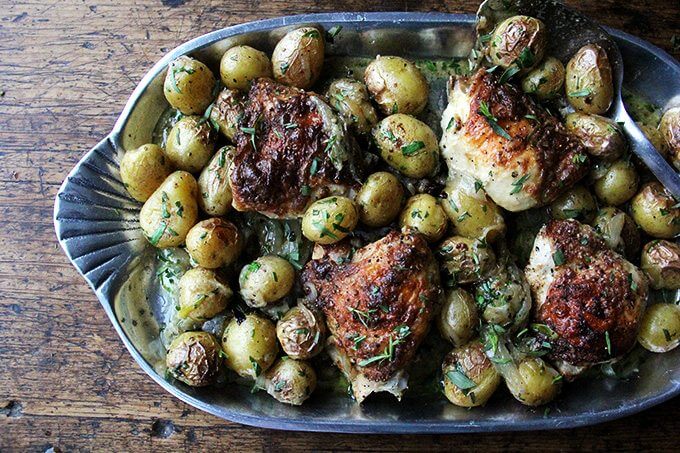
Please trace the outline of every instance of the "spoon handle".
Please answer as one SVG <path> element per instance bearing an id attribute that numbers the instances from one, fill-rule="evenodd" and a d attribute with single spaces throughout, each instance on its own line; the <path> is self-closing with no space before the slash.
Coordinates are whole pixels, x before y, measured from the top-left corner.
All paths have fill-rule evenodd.
<path id="1" fill-rule="evenodd" d="M 680 176 L 676 170 L 668 163 L 647 138 L 640 128 L 636 124 L 621 104 L 615 113 L 615 120 L 621 124 L 626 134 L 629 138 L 631 149 L 643 162 L 674 197 L 676 200 L 680 200 Z"/>

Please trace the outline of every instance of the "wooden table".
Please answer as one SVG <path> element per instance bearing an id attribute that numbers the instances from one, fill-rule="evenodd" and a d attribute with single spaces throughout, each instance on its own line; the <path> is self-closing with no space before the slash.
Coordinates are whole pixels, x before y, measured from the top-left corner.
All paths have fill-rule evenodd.
<path id="1" fill-rule="evenodd" d="M 2 0 L 0 35 L 0 245 L 0 450 L 55 450 L 106 449 L 120 450 L 237 449 L 380 449 L 400 451 L 446 449 L 553 449 L 678 448 L 680 402 L 679 398 L 638 415 L 591 428 L 553 432 L 517 434 L 441 436 L 362 436 L 292 433 L 256 429 L 226 422 L 195 410 L 165 393 L 137 366 L 122 345 L 96 299 L 56 244 L 52 221 L 53 199 L 64 177 L 86 151 L 109 131 L 129 94 L 146 71 L 171 48 L 197 35 L 242 22 L 281 15 L 327 11 L 411 10 L 474 13 L 478 1 L 405 0 L 401 1 L 225 0 L 68 0 Z M 677 0 L 624 2 L 610 0 L 568 1 L 604 24 L 618 27 L 646 39 L 679 57 L 680 7 Z"/>

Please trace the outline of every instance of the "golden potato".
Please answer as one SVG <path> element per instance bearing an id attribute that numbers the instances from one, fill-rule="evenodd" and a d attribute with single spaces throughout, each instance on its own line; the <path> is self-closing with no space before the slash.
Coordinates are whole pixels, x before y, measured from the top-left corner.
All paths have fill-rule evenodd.
<path id="1" fill-rule="evenodd" d="M 344 238 L 356 227 L 359 217 L 359 211 L 354 201 L 342 196 L 332 196 L 317 201 L 308 207 L 302 219 L 302 231 L 304 236 L 311 241 L 321 244 L 329 244 L 334 243 Z"/>
<path id="2" fill-rule="evenodd" d="M 356 198 L 359 207 L 359 211 L 361 222 L 366 225 L 372 227 L 380 227 L 385 226 L 392 222 L 399 214 L 404 196 L 404 189 L 402 185 L 396 177 L 390 173 L 386 172 L 378 172 L 370 175 L 362 186 Z"/>
<path id="3" fill-rule="evenodd" d="M 129 194 L 137 200 L 143 202 L 147 200 L 162 183 L 172 171 L 171 164 L 160 146 L 153 144 L 145 144 L 134 150 L 127 151 L 122 158 L 120 165 L 120 172 L 122 181 Z"/>
<path id="4" fill-rule="evenodd" d="M 324 58 L 324 38 L 318 29 L 311 27 L 301 27 L 286 34 L 277 44 L 272 55 L 272 62 L 274 78 L 282 83 L 304 89 L 310 88 L 317 80 L 322 70 Z"/>
<path id="5" fill-rule="evenodd" d="M 404 229 L 413 229 L 420 233 L 430 242 L 436 242 L 443 236 L 446 231 L 448 224 L 447 216 L 445 212 L 438 202 L 436 198 L 428 194 L 418 194 L 409 198 L 403 211 L 400 218 L 400 226 Z"/>
<path id="6" fill-rule="evenodd" d="M 254 313 L 248 313 L 244 318 L 238 317 L 233 318 L 226 327 L 222 337 L 222 348 L 225 354 L 225 364 L 242 377 L 257 378 L 273 364 L 279 351 L 274 324 L 268 319 Z"/>
<path id="7" fill-rule="evenodd" d="M 640 191 L 631 201 L 631 214 L 636 223 L 648 234 L 657 238 L 672 238 L 680 234 L 680 211 L 675 200 L 667 190 L 658 182 L 652 182 L 644 185 Z"/>
<path id="8" fill-rule="evenodd" d="M 375 60 L 366 67 L 364 75 L 364 80 L 369 92 L 383 113 L 387 115 L 398 113 L 415 115 L 423 111 L 427 104 L 429 87 L 425 78 L 418 68 L 411 62 L 403 58 L 395 56 L 377 56 Z"/>
<path id="9" fill-rule="evenodd" d="M 172 128 L 168 136 L 166 144 L 166 155 L 175 168 L 193 173 L 196 173 L 203 169 L 214 153 L 215 142 L 215 138 L 212 127 L 209 122 L 202 117 L 194 116 L 187 116 L 180 119 Z"/>
<path id="10" fill-rule="evenodd" d="M 276 302 L 287 295 L 291 290 L 294 284 L 295 272 L 291 264 L 286 260 L 280 257 L 273 255 L 267 255 L 259 258 L 242 268 L 239 277 L 240 291 L 244 300 L 249 306 L 260 308 Z"/>
<path id="11" fill-rule="evenodd" d="M 220 67 L 220 75 L 223 85 L 230 89 L 244 90 L 245 91 L 249 89 L 252 80 L 263 77 L 268 78 L 272 78 L 271 62 L 265 53 L 246 45 L 238 45 L 227 50 L 221 58 Z"/>
<path id="12" fill-rule="evenodd" d="M 186 245 L 187 251 L 191 257 L 199 266 L 210 269 L 214 269 L 232 264 L 241 252 L 243 245 L 243 241 L 237 227 L 232 223 L 220 218 L 212 218 L 202 221 L 193 226 L 186 236 Z"/>
<path id="13" fill-rule="evenodd" d="M 187 56 L 181 56 L 171 62 L 168 67 L 164 83 L 164 95 L 172 107 L 179 110 L 185 115 L 202 114 L 211 102 L 216 83 L 214 75 L 206 65 L 199 61 Z"/>
<path id="14" fill-rule="evenodd" d="M 198 182 L 199 194 L 198 203 L 201 209 L 206 213 L 213 216 L 221 216 L 226 214 L 231 208 L 233 198 L 230 183 L 231 164 L 232 164 L 235 151 L 235 147 L 227 145 L 221 148 L 216 152 L 208 165 L 204 168 L 199 177 Z"/>
<path id="15" fill-rule="evenodd" d="M 239 128 L 239 123 L 244 114 L 243 95 L 237 91 L 225 88 L 219 94 L 207 115 L 210 119 L 218 128 L 220 133 L 233 143 L 236 134 Z"/>
<path id="16" fill-rule="evenodd" d="M 225 309 L 233 294 L 227 283 L 226 283 L 219 278 L 215 271 L 198 267 L 190 269 L 182 276 L 179 282 L 179 307 L 178 316 L 182 319 L 190 319 L 196 321 L 204 321 L 213 317 Z"/>
<path id="17" fill-rule="evenodd" d="M 567 64 L 565 86 L 568 102 L 578 111 L 593 114 L 604 114 L 609 108 L 613 100 L 613 92 L 612 69 L 606 51 L 597 44 L 588 44 L 577 51 Z"/>

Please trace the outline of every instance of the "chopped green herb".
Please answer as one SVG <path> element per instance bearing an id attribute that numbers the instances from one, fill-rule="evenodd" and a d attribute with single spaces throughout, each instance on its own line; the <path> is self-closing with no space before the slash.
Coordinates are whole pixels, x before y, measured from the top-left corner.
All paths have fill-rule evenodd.
<path id="1" fill-rule="evenodd" d="M 565 260 L 565 257 L 563 252 L 561 249 L 557 249 L 553 254 L 552 256 L 554 264 L 558 266 L 564 264 Z"/>
<path id="2" fill-rule="evenodd" d="M 425 148 L 425 146 L 424 142 L 420 141 L 414 141 L 406 145 L 401 147 L 402 154 L 405 156 L 410 156 L 415 154 L 420 150 L 424 148 Z"/>
<path id="3" fill-rule="evenodd" d="M 301 186 L 300 191 L 304 196 L 308 196 L 311 194 L 311 190 L 310 186 L 306 185 L 302 185 L 304 186 Z"/>
<path id="4" fill-rule="evenodd" d="M 311 163 L 310 168 L 310 176 L 312 176 L 316 174 L 318 170 L 319 160 L 316 158 L 314 158 Z"/>
<path id="5" fill-rule="evenodd" d="M 362 342 L 367 338 L 366 335 L 360 335 L 362 336 L 357 336 L 353 339 L 354 343 L 353 349 L 356 350 L 357 350 Z"/>
<path id="6" fill-rule="evenodd" d="M 605 336 L 606 348 L 609 356 L 611 356 L 611 344 L 610 335 L 608 331 L 605 331 Z"/>
<path id="7" fill-rule="evenodd" d="M 282 64 L 281 62 L 280 68 L 282 75 L 285 75 L 290 65 L 288 62 L 283 62 Z"/>
<path id="8" fill-rule="evenodd" d="M 463 222 L 466 218 L 470 217 L 470 218 L 472 217 L 470 213 L 467 211 L 466 211 L 460 215 L 457 219 L 457 222 Z"/>
<path id="9" fill-rule="evenodd" d="M 308 31 L 301 36 L 304 38 L 311 38 L 315 39 L 320 37 L 319 32 L 316 30 L 311 30 L 309 31 Z"/>
<path id="10" fill-rule="evenodd" d="M 569 98 L 570 97 L 587 97 L 591 95 L 592 93 L 592 88 L 588 87 L 585 87 L 585 88 L 578 90 L 574 92 L 568 93 Z"/>
<path id="11" fill-rule="evenodd" d="M 481 101 L 479 105 L 478 113 L 484 117 L 489 125 L 496 134 L 499 135 L 508 140 L 512 140 L 510 136 L 497 122 L 497 117 L 493 116 L 488 105 L 485 101 Z"/>
<path id="12" fill-rule="evenodd" d="M 572 161 L 574 164 L 578 164 L 580 165 L 585 164 L 587 160 L 587 156 L 584 154 L 582 154 L 578 153 L 580 154 L 576 154 L 572 157 Z"/>
<path id="13" fill-rule="evenodd" d="M 474 184 L 475 192 L 477 192 L 481 189 L 483 188 L 483 183 L 479 180 L 475 180 Z"/>
<path id="14" fill-rule="evenodd" d="M 516 181 L 512 183 L 513 188 L 511 192 L 510 191 L 510 195 L 513 195 L 519 193 L 522 189 L 524 184 L 528 179 L 530 176 L 530 174 L 526 174 Z"/>
<path id="15" fill-rule="evenodd" d="M 509 80 L 520 71 L 520 67 L 519 69 L 516 65 L 511 65 L 504 71 L 499 80 L 501 84 L 505 83 Z"/>
<path id="16" fill-rule="evenodd" d="M 396 136 L 388 129 L 384 129 L 381 131 L 383 136 L 387 138 L 389 140 L 393 142 L 397 140 Z"/>
<path id="17" fill-rule="evenodd" d="M 251 363 L 252 367 L 256 377 L 260 377 L 259 376 L 261 373 L 261 368 L 258 362 L 251 356 L 249 356 L 249 359 Z"/>
<path id="18" fill-rule="evenodd" d="M 365 311 L 362 311 L 352 307 L 348 307 L 348 311 L 349 311 L 366 327 L 368 327 L 367 323 L 370 319 L 370 315 L 376 312 L 378 310 L 374 309 L 369 309 Z"/>
<path id="19" fill-rule="evenodd" d="M 446 373 L 446 376 L 449 380 L 452 383 L 466 395 L 469 391 L 478 385 L 468 377 L 461 366 L 460 363 L 456 363 L 455 369 L 451 370 Z"/>
<path id="20" fill-rule="evenodd" d="M 152 236 L 148 238 L 150 243 L 155 246 L 156 246 L 165 232 L 167 228 L 167 223 L 165 222 L 161 222 L 159 226 L 153 234 Z"/>
<path id="21" fill-rule="evenodd" d="M 330 43 L 334 43 L 334 38 L 339 34 L 343 27 L 342 25 L 338 25 L 329 29 L 326 33 L 326 40 Z"/>

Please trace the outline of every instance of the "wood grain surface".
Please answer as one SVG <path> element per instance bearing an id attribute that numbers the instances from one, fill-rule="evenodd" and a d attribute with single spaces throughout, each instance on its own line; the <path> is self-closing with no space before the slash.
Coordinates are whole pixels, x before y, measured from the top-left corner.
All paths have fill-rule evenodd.
<path id="1" fill-rule="evenodd" d="M 417 451 L 422 450 L 499 450 L 634 449 L 677 450 L 680 430 L 680 400 L 676 399 L 636 416 L 590 428 L 553 432 L 444 436 L 360 436 L 277 432 L 232 424 L 195 410 L 167 394 L 140 370 L 125 350 L 96 299 L 57 245 L 52 222 L 53 200 L 61 182 L 78 160 L 110 130 L 124 103 L 144 73 L 171 48 L 195 36 L 241 22 L 290 14 L 330 11 L 412 11 L 475 12 L 478 1 L 406 0 L 402 1 L 240 0 L 0 0 L 0 295 L 0 451 L 147 450 L 359 450 Z M 609 0 L 567 2 L 602 22 L 642 37 L 679 57 L 680 4 L 677 0 L 621 2 Z"/>

